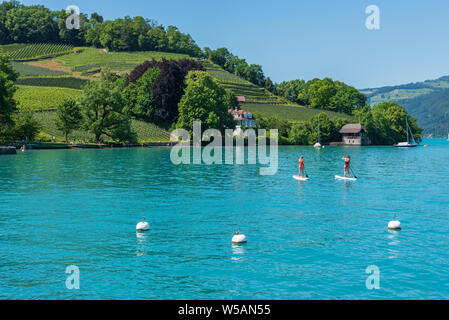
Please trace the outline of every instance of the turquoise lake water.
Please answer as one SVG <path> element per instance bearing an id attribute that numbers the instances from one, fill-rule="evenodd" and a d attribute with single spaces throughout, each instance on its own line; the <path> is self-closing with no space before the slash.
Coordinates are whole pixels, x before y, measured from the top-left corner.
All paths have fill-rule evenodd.
<path id="1" fill-rule="evenodd" d="M 95 150 L 30 151 L 0 158 L 0 299 L 449 299 L 449 143 L 445 140 L 425 140 L 429 147 L 401 150 L 390 147 L 329 147 L 319 150 L 309 147 L 279 147 L 279 172 L 273 176 L 259 176 L 259 165 L 173 165 L 170 161 L 170 148 Z M 359 177 L 357 182 L 336 181 L 333 176 L 343 172 L 341 156 L 351 154 L 353 168 Z M 66 289 L 66 268 L 74 264 L 80 269 L 80 290 Z M 380 290 L 368 290 L 365 284 L 368 275 L 365 271 L 372 264 L 380 269 Z M 300 155 L 304 155 L 310 180 L 304 183 L 293 180 L 292 175 L 297 173 L 297 162 Z M 230 244 L 233 233 L 238 227 L 248 237 L 248 243 L 242 246 Z M 151 232 L 136 234 L 135 227 L 143 215 L 151 225 Z M 403 231 L 389 232 L 386 226 L 396 213 L 403 226 Z"/>

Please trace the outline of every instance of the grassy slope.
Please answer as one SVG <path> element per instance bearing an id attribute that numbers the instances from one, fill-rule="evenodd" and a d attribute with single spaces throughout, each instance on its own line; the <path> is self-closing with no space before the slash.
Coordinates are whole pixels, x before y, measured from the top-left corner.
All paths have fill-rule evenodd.
<path id="1" fill-rule="evenodd" d="M 153 124 L 135 120 L 132 120 L 132 129 L 137 135 L 139 142 L 154 142 L 161 141 L 165 142 L 170 140 L 170 135 L 168 132 Z M 42 125 L 40 137 L 44 138 L 47 140 L 54 136 L 57 140 L 62 141 L 65 139 L 64 134 L 57 129 L 55 123 L 56 112 L 52 111 L 45 112 L 38 112 L 34 115 Z M 83 130 L 77 130 L 70 134 L 70 140 L 75 136 L 76 141 L 81 142 L 84 140 L 93 140 L 94 136 L 91 134 Z"/>
<path id="2" fill-rule="evenodd" d="M 39 82 L 39 86 L 26 86 L 20 85 L 16 97 L 20 105 L 30 107 L 34 110 L 47 110 L 56 109 L 59 103 L 69 96 L 75 98 L 82 93 L 78 90 L 63 88 L 67 76 L 78 78 L 85 74 L 80 72 L 93 71 L 109 65 L 113 71 L 129 71 L 135 66 L 147 60 L 156 59 L 177 59 L 188 58 L 188 55 L 170 53 L 154 52 L 131 52 L 108 53 L 102 50 L 94 48 L 88 48 L 83 51 L 64 55 L 51 59 L 44 59 L 29 63 L 15 63 L 15 69 L 22 72 L 21 79 L 25 76 L 34 78 L 21 83 L 34 83 Z M 225 71 L 205 60 L 205 66 L 209 73 L 221 83 L 225 89 L 246 97 L 247 103 L 244 108 L 251 112 L 260 114 L 264 116 L 277 117 L 293 121 L 308 120 L 316 114 L 322 111 L 289 104 L 265 90 L 239 77 Z M 133 127 L 141 141 L 167 141 L 170 137 L 166 131 L 154 125 L 141 122 L 133 121 Z M 36 113 L 43 125 L 43 132 L 47 135 L 62 138 L 62 134 L 56 131 L 54 124 L 54 113 L 48 112 Z M 88 133 L 80 131 L 74 134 L 82 139 L 92 138 Z M 348 117 L 347 115 L 325 111 L 331 118 L 342 117 Z M 62 78 L 58 88 L 45 86 L 56 85 L 58 76 Z M 87 79 L 95 79 L 96 75 L 88 74 Z M 17 45 L 18 48 L 23 48 L 23 45 Z M 52 80 L 47 78 L 52 75 Z"/>
<path id="3" fill-rule="evenodd" d="M 75 98 L 80 95 L 81 91 L 65 87 L 78 87 L 77 83 L 82 81 L 73 77 L 79 77 L 78 71 L 86 71 L 108 65 L 114 70 L 131 70 L 137 65 L 147 60 L 156 59 L 178 59 L 189 57 L 181 54 L 163 53 L 159 52 L 107 53 L 99 49 L 89 48 L 84 51 L 77 53 L 72 53 L 52 59 L 44 59 L 28 63 L 14 62 L 13 66 L 20 75 L 19 83 L 15 98 L 19 105 L 19 109 L 26 106 L 36 111 L 56 109 L 63 100 L 68 97 Z M 132 128 L 137 135 L 140 142 L 169 141 L 170 136 L 167 131 L 153 124 L 140 121 L 132 120 Z M 47 139 L 54 135 L 59 141 L 64 139 L 62 133 L 57 130 L 55 124 L 55 112 L 36 112 L 35 116 L 40 122 L 42 126 L 40 137 Z M 84 130 L 78 130 L 71 135 L 82 141 L 84 139 L 88 140 L 94 137 Z M 14 45 L 3 46 L 4 50 L 12 51 L 23 48 L 27 45 L 18 44 Z M 34 84 L 36 85 L 20 85 L 20 83 Z M 94 75 L 86 78 L 95 79 Z"/>
<path id="4" fill-rule="evenodd" d="M 242 108 L 255 114 L 259 114 L 266 117 L 276 117 L 282 119 L 293 121 L 303 121 L 312 119 L 316 115 L 322 112 L 326 113 L 331 119 L 340 118 L 345 118 L 352 119 L 352 117 L 345 114 L 322 110 L 316 109 L 307 108 L 299 106 L 293 105 L 281 105 L 259 104 L 252 104 L 248 103 L 250 104 L 245 104 Z"/>
<path id="5" fill-rule="evenodd" d="M 58 62 L 63 66 L 74 67 L 78 67 L 90 65 L 104 65 L 110 63 L 135 64 L 143 63 L 144 61 L 153 59 L 160 60 L 163 58 L 170 60 L 182 59 L 183 58 L 188 58 L 189 56 L 181 54 L 158 52 L 111 52 L 107 53 L 102 50 L 94 48 L 89 48 L 80 53 L 74 53 L 55 58 L 54 60 Z"/>
<path id="6" fill-rule="evenodd" d="M 231 91 L 235 94 L 245 96 L 247 102 L 242 108 L 248 111 L 259 114 L 265 117 L 276 117 L 292 121 L 302 121 L 312 119 L 317 113 L 325 112 L 331 118 L 352 118 L 345 114 L 315 109 L 308 108 L 283 101 L 280 97 L 275 96 L 263 88 L 261 88 L 241 78 L 224 70 L 208 61 L 203 63 L 209 74 L 218 80 L 225 89 Z"/>
<path id="7" fill-rule="evenodd" d="M 65 99 L 69 97 L 75 99 L 81 95 L 81 91 L 79 90 L 66 88 L 54 87 L 26 86 L 18 85 L 18 89 L 14 96 L 15 100 L 18 102 L 19 107 L 26 107 L 30 108 L 35 111 L 40 110 L 49 110 L 56 109 Z"/>
<path id="8" fill-rule="evenodd" d="M 68 73 L 60 71 L 52 70 L 35 66 L 19 62 L 12 62 L 12 67 L 13 65 L 14 70 L 20 74 L 20 77 L 37 76 L 57 76 L 68 75 Z"/>
<path id="9" fill-rule="evenodd" d="M 68 53 L 72 52 L 76 50 L 73 46 L 58 44 L 44 44 L 20 44 L 0 45 L 0 49 L 9 54 L 12 60 L 18 61 L 23 60 L 36 59 Z"/>

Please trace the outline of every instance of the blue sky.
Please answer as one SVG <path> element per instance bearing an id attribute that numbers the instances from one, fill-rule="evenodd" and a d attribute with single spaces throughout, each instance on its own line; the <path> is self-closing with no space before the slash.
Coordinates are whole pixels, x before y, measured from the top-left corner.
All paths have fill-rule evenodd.
<path id="1" fill-rule="evenodd" d="M 321 78 L 326 76 L 343 81 L 359 88 L 373 87 L 406 83 L 432 79 L 449 74 L 449 1 L 445 0 L 340 0 L 280 0 L 276 1 L 256 0 L 229 0 L 225 1 L 207 0 L 166 0 L 162 1 L 144 0 L 111 1 L 101 0 L 46 0 L 34 1 L 20 1 L 25 4 L 41 4 L 52 9 L 61 9 L 73 4 L 78 6 L 85 13 L 99 12 L 107 19 L 139 15 L 156 20 L 163 25 L 176 25 L 184 32 L 191 34 L 200 47 L 227 47 L 230 51 L 252 63 L 261 64 L 267 76 L 278 82 L 284 80 Z M 377 5 L 380 9 L 380 30 L 368 30 L 365 26 L 365 8 L 369 5 Z"/>

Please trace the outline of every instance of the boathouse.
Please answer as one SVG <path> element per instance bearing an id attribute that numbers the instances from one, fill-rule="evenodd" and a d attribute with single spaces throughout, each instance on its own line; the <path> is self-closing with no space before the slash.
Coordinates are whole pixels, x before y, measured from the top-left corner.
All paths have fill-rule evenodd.
<path id="1" fill-rule="evenodd" d="M 342 136 L 342 141 L 343 145 L 350 145 L 357 146 L 368 145 L 370 144 L 370 140 L 365 129 L 360 123 L 355 123 L 357 124 L 348 124 L 342 127 L 342 128 L 339 132 Z"/>

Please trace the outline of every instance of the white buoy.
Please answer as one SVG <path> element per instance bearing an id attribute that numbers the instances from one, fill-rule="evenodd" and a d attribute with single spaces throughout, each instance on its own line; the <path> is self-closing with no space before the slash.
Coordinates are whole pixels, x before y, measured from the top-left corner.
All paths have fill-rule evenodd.
<path id="1" fill-rule="evenodd" d="M 400 221 L 394 220 L 392 221 L 390 221 L 388 225 L 388 229 L 393 230 L 398 230 L 402 229 Z"/>
<path id="2" fill-rule="evenodd" d="M 240 234 L 240 230 L 237 230 L 234 235 L 232 239 L 232 243 L 237 244 L 242 244 L 247 242 L 246 236 L 242 234 Z"/>
<path id="3" fill-rule="evenodd" d="M 139 222 L 136 226 L 136 231 L 148 231 L 150 230 L 150 226 L 149 223 L 144 221 L 145 219 L 145 217 L 143 217 L 141 222 Z"/>

